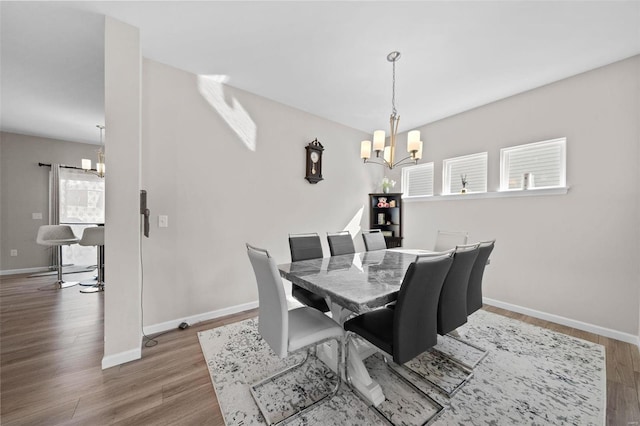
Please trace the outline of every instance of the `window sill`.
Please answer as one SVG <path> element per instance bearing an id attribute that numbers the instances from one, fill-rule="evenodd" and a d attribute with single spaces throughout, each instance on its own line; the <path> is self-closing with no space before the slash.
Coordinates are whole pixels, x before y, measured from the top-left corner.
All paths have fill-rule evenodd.
<path id="1" fill-rule="evenodd" d="M 540 196 L 563 195 L 567 194 L 570 187 L 561 187 L 559 188 L 550 188 L 523 190 L 516 190 L 492 192 L 480 193 L 454 194 L 429 196 L 409 197 L 403 197 L 403 202 L 440 201 L 449 201 L 467 199 L 477 199 L 500 198 L 523 197 Z"/>

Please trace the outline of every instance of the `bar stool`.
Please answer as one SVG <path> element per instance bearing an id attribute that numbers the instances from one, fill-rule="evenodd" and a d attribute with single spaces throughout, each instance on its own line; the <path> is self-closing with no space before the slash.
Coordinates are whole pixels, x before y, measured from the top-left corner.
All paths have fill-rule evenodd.
<path id="1" fill-rule="evenodd" d="M 78 239 L 73 232 L 70 226 L 64 225 L 44 225 L 39 227 L 36 242 L 41 245 L 58 247 L 57 270 L 57 280 L 54 284 L 55 288 L 60 289 L 77 285 L 79 282 L 65 282 L 62 277 L 62 246 L 74 244 L 78 242 Z"/>
<path id="2" fill-rule="evenodd" d="M 79 291 L 82 293 L 92 293 L 104 291 L 104 227 L 90 227 L 84 229 L 82 237 L 78 244 L 85 246 L 97 246 L 97 267 L 98 277 L 96 283 L 92 286 L 87 288 L 83 288 Z"/>

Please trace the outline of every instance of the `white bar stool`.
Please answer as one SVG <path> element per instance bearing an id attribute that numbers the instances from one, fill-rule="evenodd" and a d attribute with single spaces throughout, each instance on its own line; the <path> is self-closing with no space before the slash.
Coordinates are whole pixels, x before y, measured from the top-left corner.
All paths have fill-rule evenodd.
<path id="1" fill-rule="evenodd" d="M 85 246 L 97 246 L 97 265 L 98 277 L 96 282 L 93 286 L 81 289 L 80 293 L 92 293 L 104 291 L 104 227 L 90 227 L 84 229 L 82 237 L 78 244 Z"/>
<path id="2" fill-rule="evenodd" d="M 78 242 L 78 239 L 73 232 L 70 226 L 64 225 L 44 225 L 39 227 L 36 242 L 41 245 L 58 247 L 57 272 L 57 280 L 54 284 L 55 288 L 60 289 L 77 285 L 79 282 L 65 282 L 62 277 L 62 246 L 74 244 Z"/>

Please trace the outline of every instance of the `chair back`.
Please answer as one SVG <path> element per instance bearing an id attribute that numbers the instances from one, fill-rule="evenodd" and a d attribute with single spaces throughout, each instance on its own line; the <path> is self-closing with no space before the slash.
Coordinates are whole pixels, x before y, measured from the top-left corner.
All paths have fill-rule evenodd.
<path id="1" fill-rule="evenodd" d="M 328 233 L 327 235 L 331 256 L 336 256 L 338 255 L 355 253 L 355 249 L 354 245 L 353 240 L 349 231 L 343 231 L 339 232 L 333 233 Z"/>
<path id="2" fill-rule="evenodd" d="M 277 269 L 276 263 L 266 250 L 253 247 L 247 244 L 247 252 L 255 274 L 259 295 L 259 330 L 260 334 L 278 356 L 282 358 L 286 357 L 288 352 L 288 308 L 282 282 Z"/>
<path id="3" fill-rule="evenodd" d="M 386 241 L 381 231 L 377 229 L 375 230 L 363 231 L 362 234 L 366 251 L 383 250 L 387 249 Z"/>
<path id="4" fill-rule="evenodd" d="M 478 244 L 473 245 L 457 246 L 454 255 L 453 262 L 445 279 L 442 290 L 440 294 L 438 308 L 438 334 L 444 335 L 454 330 L 467 322 L 467 291 L 471 270 L 478 255 L 479 249 Z"/>
<path id="5" fill-rule="evenodd" d="M 483 304 L 482 291 L 482 283 L 484 271 L 490 255 L 494 248 L 495 240 L 483 242 L 479 243 L 479 252 L 471 271 L 468 285 L 467 296 L 467 316 L 482 308 Z"/>
<path id="6" fill-rule="evenodd" d="M 445 279 L 453 261 L 452 252 L 443 255 L 420 258 L 410 265 L 405 275 L 398 294 L 397 301 L 394 311 L 393 338 L 393 358 L 396 363 L 403 364 L 437 344 L 437 312 L 439 296 Z"/>
<path id="7" fill-rule="evenodd" d="M 291 261 L 293 262 L 311 259 L 322 258 L 323 254 L 321 242 L 319 235 L 316 233 L 309 233 L 305 234 L 289 234 L 289 242 L 291 257 Z"/>
<path id="8" fill-rule="evenodd" d="M 43 245 L 57 245 L 68 244 L 73 242 L 74 239 L 77 243 L 77 238 L 69 225 L 43 225 L 39 227 L 36 239 L 36 243 Z"/>
<path id="9" fill-rule="evenodd" d="M 93 227 L 85 228 L 83 232 L 82 237 L 79 242 L 80 245 L 85 246 L 100 246 L 104 245 L 104 227 L 102 226 Z"/>
<path id="10" fill-rule="evenodd" d="M 443 251 L 449 250 L 461 245 L 466 245 L 468 240 L 468 233 L 464 231 L 445 231 L 439 230 L 437 234 L 436 241 L 434 247 L 434 251 L 438 252 Z"/>

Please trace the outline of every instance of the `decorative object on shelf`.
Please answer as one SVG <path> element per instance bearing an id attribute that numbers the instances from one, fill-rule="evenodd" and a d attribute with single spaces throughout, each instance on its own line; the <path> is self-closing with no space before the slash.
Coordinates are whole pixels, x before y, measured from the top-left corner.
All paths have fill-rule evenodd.
<path id="1" fill-rule="evenodd" d="M 394 200 L 390 200 L 389 203 L 389 207 L 391 208 L 395 208 L 396 206 L 396 201 Z"/>
<path id="2" fill-rule="evenodd" d="M 529 189 L 534 188 L 534 177 L 533 173 L 528 172 L 523 174 L 523 182 L 522 189 L 525 190 Z"/>
<path id="3" fill-rule="evenodd" d="M 312 184 L 315 184 L 323 179 L 322 174 L 322 156 L 324 149 L 323 145 L 316 138 L 305 147 L 306 153 L 306 174 L 305 178 Z"/>
<path id="4" fill-rule="evenodd" d="M 401 55 L 400 52 L 395 51 L 387 54 L 387 60 L 393 64 L 392 97 L 392 112 L 390 118 L 390 145 L 385 147 L 385 130 L 374 130 L 373 141 L 373 149 L 375 153 L 377 161 L 371 160 L 372 142 L 367 140 L 361 142 L 361 157 L 365 163 L 381 164 L 391 169 L 401 164 L 412 162 L 416 164 L 422 157 L 423 142 L 420 139 L 420 131 L 415 130 L 408 132 L 407 147 L 407 151 L 410 155 L 398 161 L 395 161 L 395 152 L 397 131 L 400 117 L 397 113 L 395 102 L 395 66 Z M 379 159 L 382 152 L 382 160 Z"/>
<path id="5" fill-rule="evenodd" d="M 378 197 L 378 202 L 377 207 L 380 208 L 387 208 L 389 207 L 389 203 L 387 201 L 387 197 Z"/>
<path id="6" fill-rule="evenodd" d="M 467 193 L 466 184 L 467 186 L 467 175 L 465 174 L 463 175 L 461 175 L 461 181 L 462 187 L 460 193 L 463 194 Z"/>
<path id="7" fill-rule="evenodd" d="M 97 157 L 96 169 L 92 170 L 91 159 L 82 159 L 82 168 L 85 172 L 94 174 L 102 178 L 104 177 L 105 173 L 105 158 L 103 138 L 104 125 L 95 125 L 100 131 L 100 147 L 97 153 Z"/>
<path id="8" fill-rule="evenodd" d="M 381 182 L 382 191 L 385 193 L 389 193 L 391 189 L 395 186 L 396 182 L 394 180 L 390 180 L 388 177 L 384 177 Z"/>
<path id="9" fill-rule="evenodd" d="M 378 219 L 378 225 L 384 225 L 385 223 L 385 214 L 383 213 L 379 213 L 378 216 L 377 221 Z"/>

